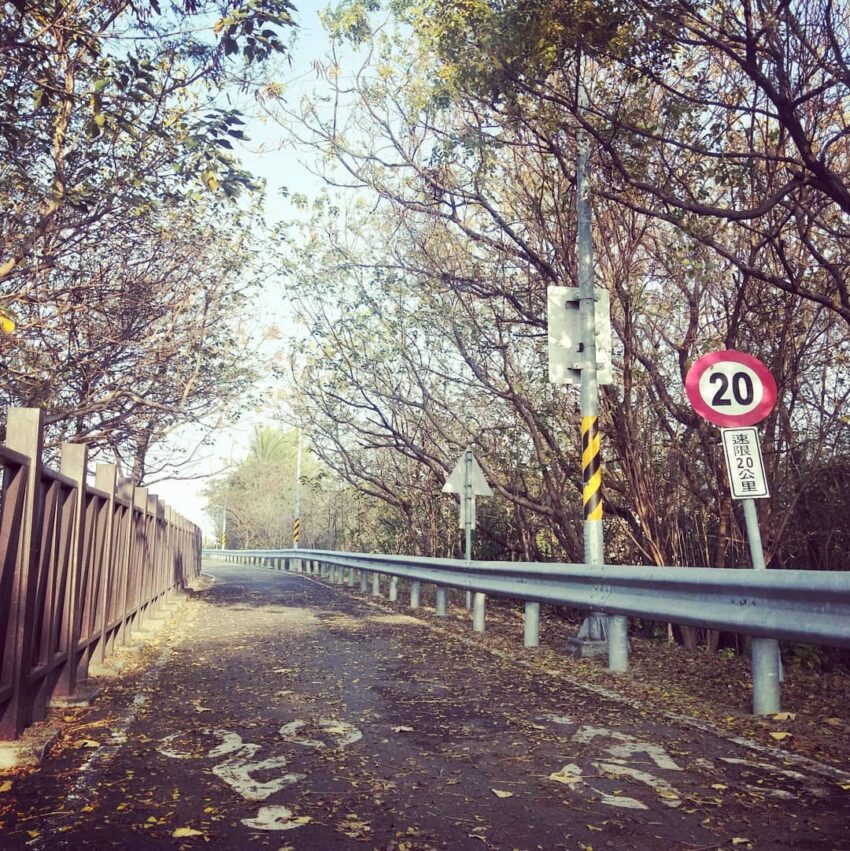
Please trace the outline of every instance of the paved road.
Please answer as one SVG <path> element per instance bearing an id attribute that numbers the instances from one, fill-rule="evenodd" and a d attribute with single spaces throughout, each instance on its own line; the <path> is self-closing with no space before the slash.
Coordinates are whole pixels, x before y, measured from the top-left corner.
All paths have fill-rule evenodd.
<path id="1" fill-rule="evenodd" d="M 68 726 L 62 747 L 35 774 L 17 779 L 0 798 L 3 849 L 157 848 L 390 849 L 397 851 L 512 849 L 850 849 L 848 795 L 834 780 L 682 725 L 674 726 L 582 690 L 565 690 L 563 682 L 436 632 L 427 622 L 406 616 L 402 607 L 376 607 L 347 589 L 328 587 L 308 577 L 212 563 L 205 568 L 216 581 L 192 595 L 135 672 L 109 687 L 94 707 Z"/>

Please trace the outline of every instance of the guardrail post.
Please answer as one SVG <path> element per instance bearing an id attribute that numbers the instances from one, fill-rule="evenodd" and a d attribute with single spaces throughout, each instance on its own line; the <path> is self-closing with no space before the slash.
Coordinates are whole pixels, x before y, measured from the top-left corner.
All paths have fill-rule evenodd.
<path id="1" fill-rule="evenodd" d="M 372 577 L 372 597 L 381 597 L 380 579 L 381 575 L 377 572 L 373 572 Z"/>
<path id="2" fill-rule="evenodd" d="M 448 591 L 446 587 L 437 585 L 439 586 L 435 586 L 436 596 L 436 615 L 442 617 L 447 615 L 447 603 Z"/>
<path id="3" fill-rule="evenodd" d="M 485 615 L 486 595 L 481 592 L 475 592 L 473 598 L 473 628 L 474 632 L 483 633 L 485 630 Z"/>
<path id="4" fill-rule="evenodd" d="M 420 593 L 421 583 L 417 580 L 412 580 L 410 583 L 410 609 L 418 609 L 420 606 Z"/>
<path id="5" fill-rule="evenodd" d="M 360 576 L 360 593 L 365 594 L 368 592 L 368 572 L 361 569 Z"/>
<path id="6" fill-rule="evenodd" d="M 349 567 L 347 573 L 347 583 L 348 587 L 353 587 L 355 583 L 355 571 L 353 567 Z"/>
<path id="7" fill-rule="evenodd" d="M 524 647 L 539 647 L 539 641 L 540 603 L 531 601 L 526 601 L 525 605 L 524 626 Z"/>
<path id="8" fill-rule="evenodd" d="M 395 576 L 391 576 L 389 582 L 389 591 L 388 598 L 390 602 L 396 602 L 398 595 L 398 578 Z"/>

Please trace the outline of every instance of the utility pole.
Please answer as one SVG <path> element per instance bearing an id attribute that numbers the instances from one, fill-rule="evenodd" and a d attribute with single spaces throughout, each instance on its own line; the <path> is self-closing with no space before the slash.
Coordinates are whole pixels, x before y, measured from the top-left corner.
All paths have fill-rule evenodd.
<path id="1" fill-rule="evenodd" d="M 299 549 L 300 529 L 301 523 L 300 519 L 301 507 L 301 474 L 302 452 L 302 430 L 299 426 L 297 434 L 296 469 L 295 475 L 294 490 L 293 529 L 292 528 L 293 549 Z"/>
<path id="2" fill-rule="evenodd" d="M 586 131 L 579 125 L 576 135 L 577 256 L 579 293 L 579 319 L 581 331 L 581 430 L 584 531 L 584 563 L 589 566 L 602 567 L 604 563 L 603 508 L 602 488 L 601 437 L 598 424 L 599 408 L 595 307 L 594 264 L 592 232 L 592 210 L 588 172 L 589 145 Z M 591 612 L 584 622 L 576 639 L 571 639 L 569 644 L 577 656 L 594 655 L 605 651 L 606 639 L 610 671 L 625 671 L 628 667 L 628 625 L 626 617 L 616 616 L 608 617 L 603 613 Z M 580 113 L 585 108 L 587 96 L 581 78 L 581 59 L 579 55 L 577 72 L 578 104 Z"/>

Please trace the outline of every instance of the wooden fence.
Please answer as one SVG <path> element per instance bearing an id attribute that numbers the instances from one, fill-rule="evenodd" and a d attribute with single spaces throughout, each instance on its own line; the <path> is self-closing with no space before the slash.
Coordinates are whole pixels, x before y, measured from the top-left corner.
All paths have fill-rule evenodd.
<path id="1" fill-rule="evenodd" d="M 118 482 L 116 465 L 97 464 L 94 488 L 87 484 L 87 446 L 70 442 L 63 445 L 59 473 L 43 466 L 43 413 L 37 409 L 11 409 L 8 414 L 6 445 L 0 447 L 0 655 L 0 739 L 16 739 L 27 725 L 43 718 L 53 697 L 72 697 L 86 692 L 89 662 L 100 663 L 137 628 L 154 615 L 168 597 L 200 572 L 201 531 L 150 493 L 148 489 Z"/>

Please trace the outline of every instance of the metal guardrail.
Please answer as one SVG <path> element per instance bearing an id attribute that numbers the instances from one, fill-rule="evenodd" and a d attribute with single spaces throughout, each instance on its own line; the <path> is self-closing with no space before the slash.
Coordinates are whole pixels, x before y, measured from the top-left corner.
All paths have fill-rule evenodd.
<path id="1" fill-rule="evenodd" d="M 246 564 L 270 564 L 275 567 L 298 560 L 456 588 L 539 603 L 550 603 L 630 616 L 805 643 L 850 647 L 850 572 L 779 570 L 719 569 L 700 567 L 614 566 L 595 568 L 577 564 L 547 563 L 481 562 L 298 549 L 294 550 L 206 550 L 203 555 Z"/>

